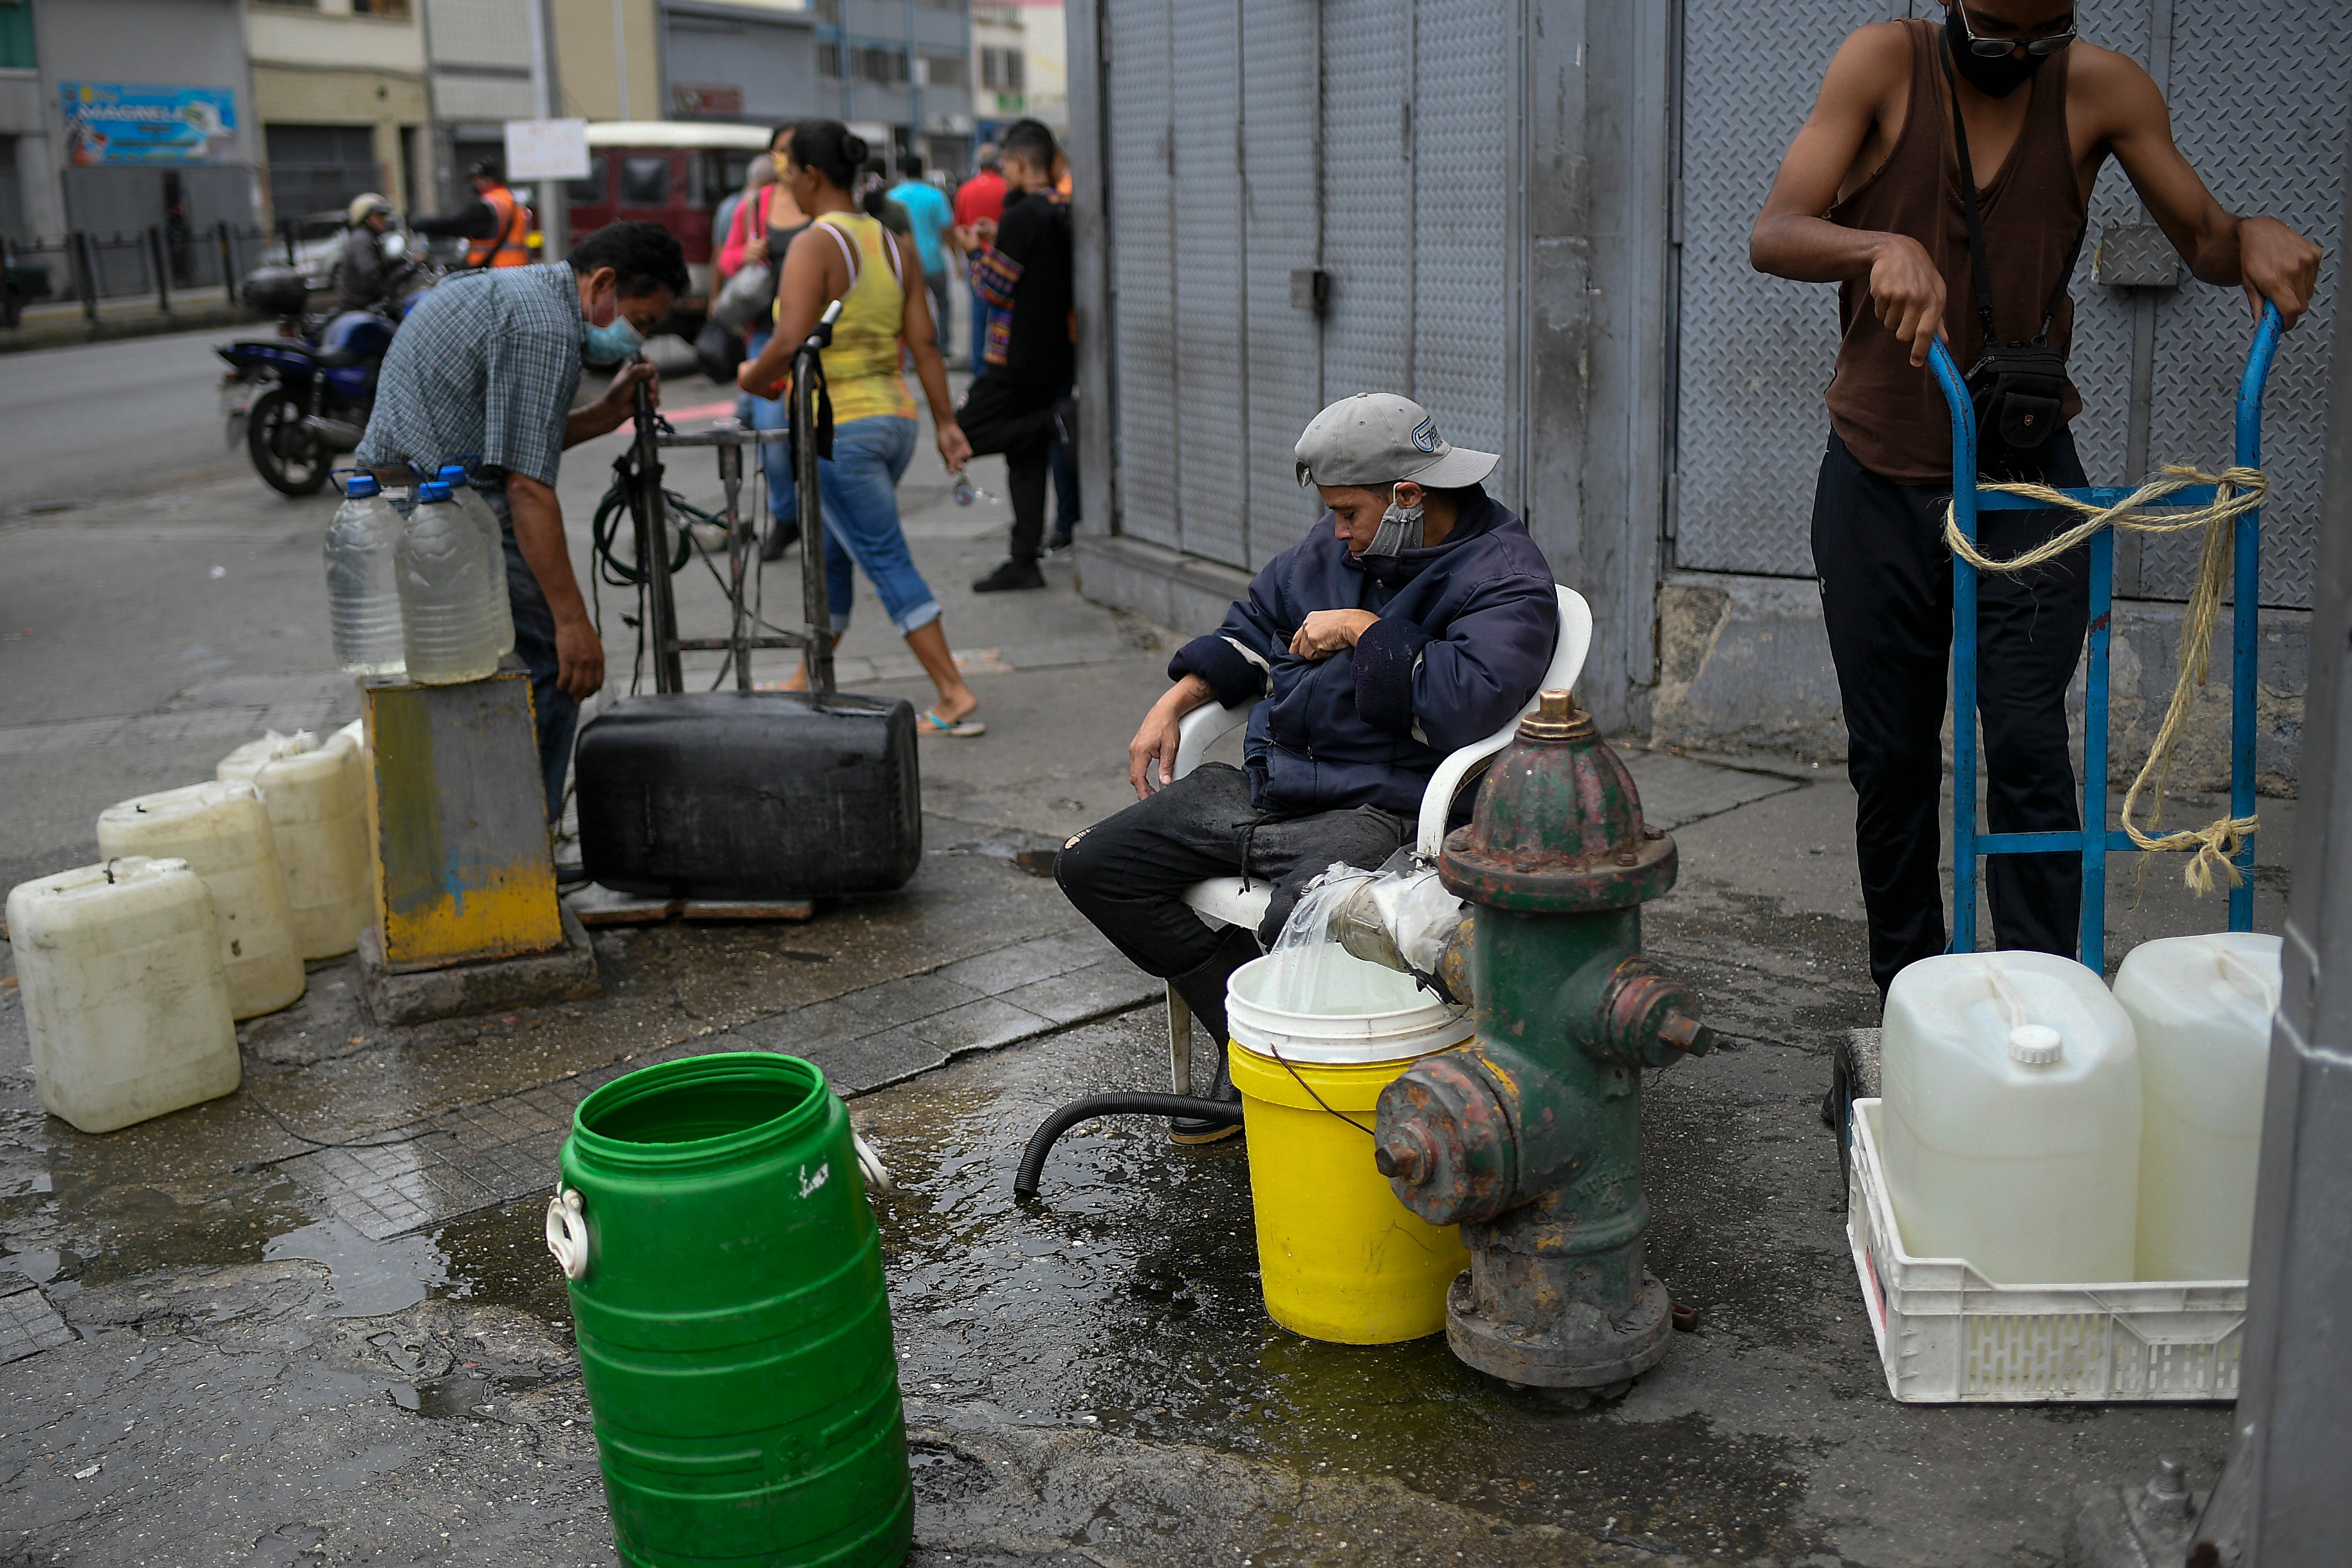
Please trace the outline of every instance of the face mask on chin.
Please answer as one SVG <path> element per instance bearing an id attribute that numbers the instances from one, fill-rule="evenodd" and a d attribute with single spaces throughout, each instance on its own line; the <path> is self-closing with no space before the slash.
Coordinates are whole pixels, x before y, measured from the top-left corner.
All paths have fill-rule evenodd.
<path id="1" fill-rule="evenodd" d="M 1373 538 L 1363 552 L 1366 557 L 1395 557 L 1404 549 L 1420 547 L 1423 541 L 1425 506 L 1401 507 L 1395 498 L 1396 491 L 1392 486 L 1391 502 L 1384 512 Z"/>
<path id="2" fill-rule="evenodd" d="M 1952 0 L 1946 12 L 1945 29 L 1948 48 L 1959 76 L 1989 97 L 2003 98 L 2030 80 L 2048 57 L 2029 54 L 2021 59 L 2013 52 L 1992 57 L 1979 57 L 1970 50 L 1958 0 Z"/>

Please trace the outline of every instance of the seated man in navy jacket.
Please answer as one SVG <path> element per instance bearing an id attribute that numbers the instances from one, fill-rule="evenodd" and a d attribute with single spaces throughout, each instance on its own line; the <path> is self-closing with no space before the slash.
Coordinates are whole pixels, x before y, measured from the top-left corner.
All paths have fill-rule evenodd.
<path id="1" fill-rule="evenodd" d="M 1057 855 L 1056 878 L 1070 901 L 1142 969 L 1170 980 L 1217 1042 L 1216 1097 L 1234 1098 L 1223 1063 L 1226 980 L 1279 933 L 1303 885 L 1335 862 L 1374 869 L 1412 838 L 1426 783 L 1448 752 L 1489 735 L 1528 704 L 1550 660 L 1558 630 L 1558 601 L 1548 564 L 1522 522 L 1479 487 L 1499 456 L 1449 445 L 1422 405 L 1395 394 L 1362 393 L 1330 405 L 1311 423 L 1295 449 L 1299 484 L 1315 484 L 1327 511 L 1307 536 L 1262 569 L 1215 632 L 1191 641 L 1170 662 L 1172 687 L 1153 706 L 1129 746 L 1130 779 L 1139 802 L 1077 835 Z M 1174 780 L 1179 719 L 1211 700 L 1229 707 L 1253 702 L 1242 768 L 1210 762 Z M 1208 927 L 1180 898 L 1190 884 L 1225 873 L 1272 883 L 1273 899 L 1258 931 Z M 1171 1124 L 1177 1142 L 1209 1142 L 1238 1129 L 1181 1120 Z"/>

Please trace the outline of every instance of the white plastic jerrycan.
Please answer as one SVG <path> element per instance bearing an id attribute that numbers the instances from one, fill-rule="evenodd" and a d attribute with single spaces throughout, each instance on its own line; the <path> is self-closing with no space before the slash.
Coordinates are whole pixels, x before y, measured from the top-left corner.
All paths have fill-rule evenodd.
<path id="1" fill-rule="evenodd" d="M 2113 994 L 2134 1022 L 2141 1057 L 2143 1114 L 2136 1277 L 2151 1281 L 2243 1280 L 2248 1276 L 2251 1232 L 2272 1020 L 2281 992 L 2281 937 L 2250 933 L 2217 933 L 2147 942 L 2131 951 L 2118 971 Z"/>
<path id="2" fill-rule="evenodd" d="M 223 967 L 227 976 L 233 1015 L 241 1020 L 288 1007 L 303 994 L 305 978 L 270 823 L 257 794 L 250 784 L 208 781 L 129 800 L 104 810 L 98 821 L 98 840 L 102 858 L 141 855 L 184 859 L 211 891 Z"/>
<path id="3" fill-rule="evenodd" d="M 1882 1061 L 1884 1158 L 1892 1203 L 1907 1249 L 1914 1256 L 1962 1259 L 1996 1284 L 2120 1282 L 2133 1278 L 2141 1121 L 2140 1069 L 2130 1020 L 2095 973 L 2071 960 L 2041 953 L 2005 951 L 1943 956 L 1916 962 L 1898 973 L 1886 998 Z"/>
<path id="4" fill-rule="evenodd" d="M 338 733 L 321 746 L 306 731 L 289 737 L 274 733 L 238 747 L 216 765 L 216 776 L 224 782 L 252 783 L 262 797 L 286 884 L 297 948 L 304 960 L 331 958 L 354 950 L 370 911 L 371 889 L 363 766 L 359 750 Z"/>
<path id="5" fill-rule="evenodd" d="M 39 1100 L 44 1107 L 86 1133 L 103 1133 L 231 1092 L 241 1082 L 238 1051 L 209 890 L 182 860 L 129 857 L 37 879 L 13 888 L 5 903 Z"/>

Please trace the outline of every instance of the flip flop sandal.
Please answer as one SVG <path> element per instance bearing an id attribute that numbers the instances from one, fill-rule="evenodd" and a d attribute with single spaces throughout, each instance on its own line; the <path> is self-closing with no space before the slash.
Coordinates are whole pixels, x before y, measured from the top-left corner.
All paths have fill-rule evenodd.
<path id="1" fill-rule="evenodd" d="M 986 733 L 986 723 L 970 717 L 953 722 L 945 720 L 929 710 L 923 710 L 917 715 L 920 734 L 934 734 L 959 738 L 977 737 Z"/>

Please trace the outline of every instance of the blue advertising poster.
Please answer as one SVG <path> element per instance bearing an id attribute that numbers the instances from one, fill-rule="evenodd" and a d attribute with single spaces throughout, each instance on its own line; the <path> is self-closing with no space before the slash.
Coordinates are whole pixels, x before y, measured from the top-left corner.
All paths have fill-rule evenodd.
<path id="1" fill-rule="evenodd" d="M 236 125 L 234 93 L 229 89 L 184 86 L 67 82 L 60 85 L 61 110 L 67 124 L 69 162 L 76 165 L 211 163 L 226 157 Z"/>

